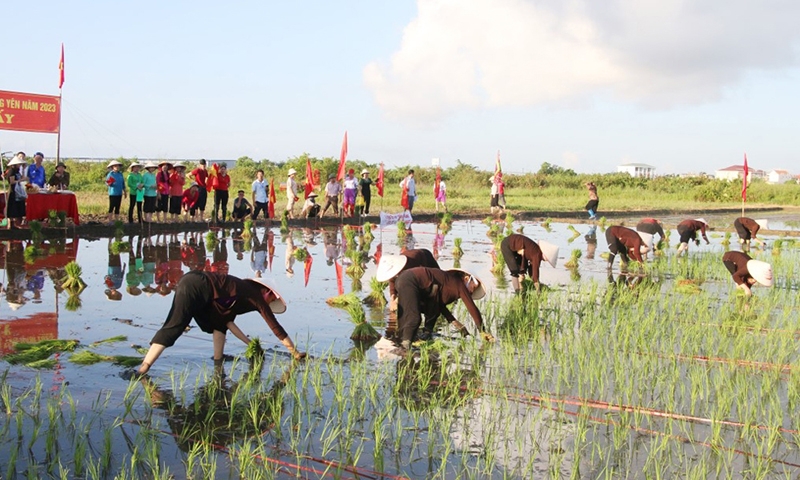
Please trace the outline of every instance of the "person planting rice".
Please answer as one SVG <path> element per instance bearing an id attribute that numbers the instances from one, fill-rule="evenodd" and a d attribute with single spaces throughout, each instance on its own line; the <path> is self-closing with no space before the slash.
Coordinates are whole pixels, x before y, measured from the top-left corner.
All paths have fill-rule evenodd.
<path id="1" fill-rule="evenodd" d="M 756 236 L 761 227 L 766 229 L 768 224 L 766 220 L 756 220 L 746 217 L 740 217 L 735 219 L 733 225 L 739 237 L 739 244 L 748 244 L 752 241 L 754 241 L 761 246 L 765 243 L 760 240 Z"/>
<path id="2" fill-rule="evenodd" d="M 615 256 L 620 254 L 621 262 L 621 268 L 626 270 L 629 260 L 629 256 L 634 260 L 640 263 L 645 262 L 642 255 L 650 250 L 647 246 L 652 239 L 652 235 L 644 232 L 638 232 L 622 226 L 611 226 L 605 232 L 610 254 L 608 261 L 608 269 L 612 268 Z"/>
<path id="3" fill-rule="evenodd" d="M 558 247 L 543 241 L 538 244 L 526 236 L 519 234 L 512 234 L 502 240 L 500 247 L 504 260 L 510 271 L 514 292 L 519 292 L 521 287 L 519 275 L 529 274 L 538 292 L 540 288 L 539 271 L 542 260 L 548 261 L 552 267 L 556 267 Z"/>
<path id="4" fill-rule="evenodd" d="M 376 279 L 380 282 L 389 282 L 390 302 L 390 310 L 393 311 L 397 310 L 397 292 L 395 283 L 396 277 L 400 272 L 417 267 L 425 267 L 439 269 L 441 268 L 430 251 L 426 249 L 406 249 L 399 255 L 383 255 L 376 271 Z"/>
<path id="5" fill-rule="evenodd" d="M 751 287 L 757 283 L 770 288 L 773 284 L 773 274 L 771 264 L 761 261 L 755 260 L 745 253 L 737 251 L 728 251 L 723 255 L 722 260 L 725 266 L 731 274 L 734 281 L 739 289 L 744 291 L 746 296 L 752 295 Z"/>
<path id="6" fill-rule="evenodd" d="M 688 253 L 688 245 L 689 241 L 693 241 L 699 246 L 700 242 L 697 238 L 697 232 L 699 229 L 707 245 L 710 243 L 706 235 L 707 223 L 704 219 L 700 218 L 701 219 L 688 219 L 683 221 L 678 224 L 677 229 L 680 236 L 680 243 L 677 254 L 680 255 L 685 249 Z"/>
<path id="7" fill-rule="evenodd" d="M 636 226 L 636 231 L 641 232 L 647 233 L 654 237 L 657 233 L 659 236 L 659 243 L 665 239 L 665 235 L 661 221 L 653 218 L 643 218 Z M 648 247 L 652 247 L 652 245 L 648 245 Z"/>
<path id="8" fill-rule="evenodd" d="M 147 373 L 166 347 L 171 347 L 183 333 L 193 318 L 202 331 L 213 335 L 213 357 L 215 362 L 223 360 L 226 336 L 228 329 L 246 345 L 251 341 L 234 322 L 237 315 L 253 311 L 259 312 L 274 334 L 297 360 L 304 358 L 305 354 L 296 349 L 291 339 L 275 317 L 276 313 L 285 313 L 286 303 L 277 292 L 263 283 L 261 279 L 243 279 L 230 275 L 200 271 L 191 271 L 182 277 L 176 288 L 171 308 L 164 324 L 154 336 L 147 354 L 138 370 L 139 374 Z"/>
<path id="9" fill-rule="evenodd" d="M 409 350 L 412 342 L 416 337 L 422 321 L 422 314 L 426 315 L 422 334 L 417 338 L 424 339 L 430 337 L 440 314 L 452 323 L 458 322 L 446 306 L 460 299 L 462 299 L 478 330 L 488 342 L 495 340 L 490 334 L 484 331 L 482 315 L 473 301 L 484 297 L 486 293 L 482 283 L 475 277 L 466 271 L 455 269 L 445 271 L 433 268 L 417 267 L 402 272 L 397 277 L 396 284 L 398 300 L 398 308 L 397 319 L 400 344 L 403 349 Z"/>

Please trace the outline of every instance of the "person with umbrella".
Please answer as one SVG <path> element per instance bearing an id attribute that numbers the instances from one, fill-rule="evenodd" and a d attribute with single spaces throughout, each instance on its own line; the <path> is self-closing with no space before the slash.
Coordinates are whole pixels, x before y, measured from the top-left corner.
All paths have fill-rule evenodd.
<path id="1" fill-rule="evenodd" d="M 500 249 L 506 264 L 509 268 L 512 279 L 512 285 L 516 293 L 522 289 L 519 276 L 527 273 L 534 283 L 536 290 L 540 290 L 539 270 L 542 260 L 547 261 L 555 269 L 559 247 L 541 240 L 538 244 L 526 236 L 519 234 L 512 234 L 501 241 Z"/>
<path id="2" fill-rule="evenodd" d="M 758 284 L 770 288 L 773 284 L 773 274 L 771 265 L 765 262 L 753 259 L 744 252 L 734 251 L 728 251 L 723 255 L 722 260 L 724 265 L 731 274 L 736 286 L 744 291 L 746 296 L 752 295 L 751 286 Z"/>

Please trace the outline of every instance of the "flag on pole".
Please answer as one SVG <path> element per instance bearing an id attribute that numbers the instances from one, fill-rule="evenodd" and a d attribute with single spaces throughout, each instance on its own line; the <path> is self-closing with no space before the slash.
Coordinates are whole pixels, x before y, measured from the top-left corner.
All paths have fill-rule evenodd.
<path id="1" fill-rule="evenodd" d="M 337 177 L 337 181 L 343 180 L 345 175 L 345 165 L 348 149 L 347 131 L 345 131 L 343 143 L 340 156 L 340 163 L 338 169 Z"/>
<path id="2" fill-rule="evenodd" d="M 268 215 L 270 219 L 275 218 L 275 209 L 274 207 L 277 200 L 274 185 L 274 177 L 270 181 L 270 186 L 268 204 Z"/>
<path id="3" fill-rule="evenodd" d="M 744 154 L 743 175 L 742 196 L 742 202 L 746 201 L 747 187 L 749 171 L 746 153 Z"/>
<path id="4" fill-rule="evenodd" d="M 65 80 L 65 76 L 64 53 L 64 45 L 62 42 L 61 49 L 61 55 L 59 65 L 59 71 L 60 75 L 59 84 L 59 89 L 61 89 Z"/>
<path id="5" fill-rule="evenodd" d="M 377 178 L 376 183 L 377 192 L 380 197 L 383 197 L 384 189 L 384 163 L 380 163 L 379 169 Z"/>
<path id="6" fill-rule="evenodd" d="M 500 158 L 500 152 L 498 149 L 497 153 L 494 174 L 497 175 L 498 173 L 502 173 L 501 163 Z"/>
<path id="7" fill-rule="evenodd" d="M 437 166 L 437 170 L 435 179 L 434 188 L 434 198 L 435 202 L 439 197 L 439 195 L 441 180 L 441 172 L 440 167 Z"/>
<path id="8" fill-rule="evenodd" d="M 315 186 L 313 179 L 314 174 L 311 166 L 310 159 L 307 158 L 306 173 L 305 196 L 306 200 L 312 192 Z"/>

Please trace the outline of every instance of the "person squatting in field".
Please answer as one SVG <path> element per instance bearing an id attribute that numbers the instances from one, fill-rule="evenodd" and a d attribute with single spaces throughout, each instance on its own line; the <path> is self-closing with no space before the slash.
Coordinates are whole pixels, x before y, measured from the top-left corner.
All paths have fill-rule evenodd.
<path id="1" fill-rule="evenodd" d="M 754 241 L 761 246 L 765 243 L 756 237 L 760 228 L 767 228 L 767 220 L 756 220 L 746 217 L 740 217 L 735 219 L 733 224 L 739 238 L 739 244 L 748 244 Z"/>
<path id="2" fill-rule="evenodd" d="M 652 235 L 642 232 L 638 232 L 626 227 L 620 226 L 611 226 L 605 231 L 606 238 L 610 252 L 608 263 L 608 269 L 611 269 L 616 255 L 620 255 L 621 265 L 621 269 L 626 269 L 629 261 L 629 257 L 640 263 L 644 263 L 643 255 L 649 251 L 647 245 L 652 238 Z"/>
<path id="3" fill-rule="evenodd" d="M 539 271 L 542 260 L 548 261 L 554 269 L 557 261 L 558 247 L 543 241 L 538 244 L 526 236 L 519 234 L 512 234 L 501 241 L 500 249 L 506 264 L 509 268 L 512 279 L 512 285 L 516 293 L 521 290 L 520 275 L 528 274 L 533 282 L 537 291 L 540 291 L 540 278 Z"/>
<path id="4" fill-rule="evenodd" d="M 680 244 L 677 253 L 679 257 L 684 250 L 688 252 L 689 241 L 694 241 L 697 246 L 699 246 L 700 242 L 697 238 L 697 231 L 699 230 L 707 245 L 710 243 L 706 235 L 706 230 L 708 226 L 707 222 L 702 218 L 698 219 L 688 219 L 683 221 L 678 224 L 677 229 L 680 236 Z"/>
<path id="5" fill-rule="evenodd" d="M 746 296 L 752 295 L 751 287 L 757 283 L 766 287 L 771 287 L 773 284 L 773 272 L 770 264 L 762 261 L 755 260 L 745 253 L 737 251 L 728 251 L 723 255 L 722 260 L 724 265 L 731 274 L 736 286 L 744 291 Z"/>
<path id="6" fill-rule="evenodd" d="M 453 269 L 447 271 L 431 268 L 417 267 L 402 272 L 397 277 L 396 284 L 398 299 L 397 323 L 398 331 L 396 336 L 404 350 L 409 350 L 415 338 L 423 339 L 430 338 L 438 318 L 441 314 L 452 324 L 458 321 L 449 310 L 447 306 L 461 299 L 474 322 L 477 329 L 486 341 L 494 341 L 493 336 L 484 331 L 482 316 L 474 302 L 486 295 L 483 285 L 476 277 L 465 271 Z M 425 319 L 421 335 L 417 335 L 424 313 Z M 466 328 L 461 328 L 462 335 L 466 333 Z"/>
<path id="7" fill-rule="evenodd" d="M 275 317 L 276 313 L 285 313 L 286 303 L 277 292 L 257 279 L 243 279 L 230 275 L 193 270 L 184 275 L 178 283 L 170 310 L 164 324 L 151 340 L 150 348 L 138 370 L 140 374 L 147 373 L 166 348 L 171 347 L 184 332 L 193 318 L 202 331 L 213 335 L 213 359 L 221 362 L 224 358 L 224 346 L 228 329 L 245 344 L 249 344 L 250 340 L 234 322 L 238 315 L 254 311 L 259 313 L 276 336 L 296 359 L 304 358 L 306 354 L 295 349 L 294 343 Z"/>

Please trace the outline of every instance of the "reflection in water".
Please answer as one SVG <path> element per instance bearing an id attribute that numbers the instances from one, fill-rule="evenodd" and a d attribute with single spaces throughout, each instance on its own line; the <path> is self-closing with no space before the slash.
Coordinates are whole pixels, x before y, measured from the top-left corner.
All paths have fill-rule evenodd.
<path id="1" fill-rule="evenodd" d="M 596 234 L 597 226 L 593 224 L 592 226 L 584 237 L 587 243 L 586 256 L 587 260 L 594 260 L 597 246 L 597 238 Z"/>

